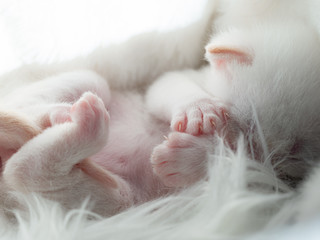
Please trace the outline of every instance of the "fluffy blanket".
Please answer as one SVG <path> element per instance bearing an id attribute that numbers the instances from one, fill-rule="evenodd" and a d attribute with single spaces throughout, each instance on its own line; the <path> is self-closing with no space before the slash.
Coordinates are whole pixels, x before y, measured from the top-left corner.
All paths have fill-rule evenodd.
<path id="1" fill-rule="evenodd" d="M 103 218 L 90 212 L 85 201 L 78 209 L 66 212 L 56 202 L 52 202 L 35 195 L 19 196 L 28 206 L 27 211 L 14 211 L 17 220 L 14 224 L 1 217 L 0 240 L 15 239 L 23 240 L 62 239 L 68 240 L 137 239 L 284 239 L 320 239 L 320 195 L 310 190 L 320 183 L 320 174 L 314 174 L 298 191 L 292 189 L 276 178 L 271 165 L 267 163 L 258 163 L 250 159 L 245 153 L 245 144 L 240 137 L 238 151 L 234 153 L 221 142 L 214 154 L 210 156 L 208 180 L 170 196 L 134 207 L 118 215 L 108 218 Z M 113 6 L 112 11 L 101 12 L 102 1 L 56 1 L 46 6 L 50 1 L 28 0 L 17 5 L 4 1 L 1 6 L 0 31 L 3 37 L 0 41 L 1 51 L 0 63 L 2 72 L 19 65 L 19 60 L 28 61 L 32 58 L 41 61 L 43 56 L 53 55 L 56 60 L 71 57 L 77 53 L 85 53 L 100 43 L 96 41 L 120 41 L 131 35 L 156 27 L 176 27 L 186 24 L 199 14 L 204 1 L 157 1 L 135 1 L 130 6 L 130 1 L 108 1 L 108 6 Z M 63 20 L 70 19 L 71 15 L 75 22 L 85 19 L 91 19 L 96 27 L 85 40 L 80 41 L 84 35 L 81 28 L 88 27 L 85 20 L 80 24 L 72 24 L 63 29 Z M 123 17 L 130 20 L 130 28 L 120 30 L 122 26 L 115 26 L 107 20 Z M 158 22 L 146 21 L 154 12 L 158 12 Z M 100 34 L 97 38 L 97 33 L 106 27 L 110 28 L 109 35 Z M 69 41 L 75 40 L 74 32 L 79 33 L 76 45 Z M 154 9 L 145 12 L 140 9 L 148 7 Z M 91 17 L 86 15 L 89 10 L 93 10 Z M 163 20 L 170 18 L 170 25 Z M 25 42 L 19 42 L 23 34 Z M 114 11 L 122 14 L 115 16 Z M 127 11 L 122 9 L 125 3 Z M 40 31 L 45 26 L 46 32 Z M 132 14 L 138 11 L 142 14 Z M 39 35 L 34 35 L 38 30 Z M 90 8 L 86 7 L 90 3 Z"/>
<path id="2" fill-rule="evenodd" d="M 57 203 L 48 201 L 37 196 L 22 197 L 29 207 L 27 213 L 18 211 L 14 212 L 18 220 L 17 226 L 4 222 L 1 225 L 0 239 L 75 239 L 79 240 L 124 239 L 241 239 L 299 239 L 307 236 L 307 239 L 318 239 L 320 218 L 306 221 L 305 214 L 308 210 L 304 208 L 305 201 L 309 201 L 306 193 L 300 194 L 290 189 L 276 178 L 270 166 L 257 163 L 249 159 L 241 149 L 244 149 L 243 143 L 240 139 L 238 152 L 232 152 L 221 143 L 217 148 L 216 154 L 211 155 L 209 179 L 191 188 L 183 190 L 177 194 L 138 206 L 110 218 L 102 218 L 88 211 L 85 203 L 76 210 L 65 212 Z"/>

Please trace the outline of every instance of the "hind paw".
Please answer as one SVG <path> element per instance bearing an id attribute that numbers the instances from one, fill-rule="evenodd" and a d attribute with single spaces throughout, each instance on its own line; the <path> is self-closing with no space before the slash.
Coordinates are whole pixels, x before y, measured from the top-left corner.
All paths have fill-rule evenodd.
<path id="1" fill-rule="evenodd" d="M 154 173 L 161 179 L 166 186 L 171 187 L 181 187 L 190 185 L 201 179 L 206 175 L 207 161 L 207 154 L 208 142 L 202 138 L 183 133 L 174 132 L 169 135 L 168 139 L 161 144 L 154 148 L 151 159 L 151 164 L 152 164 Z"/>

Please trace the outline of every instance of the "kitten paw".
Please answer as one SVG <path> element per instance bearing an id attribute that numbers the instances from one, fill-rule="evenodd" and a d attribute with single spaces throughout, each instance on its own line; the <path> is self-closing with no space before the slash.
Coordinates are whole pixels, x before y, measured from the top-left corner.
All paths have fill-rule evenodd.
<path id="1" fill-rule="evenodd" d="M 173 116 L 171 123 L 171 127 L 173 131 L 184 132 L 196 136 L 204 134 L 214 134 L 216 131 L 219 135 L 221 129 L 223 129 L 229 117 L 225 105 L 220 100 L 216 99 L 202 99 L 193 102 L 180 108 Z"/>
<path id="2" fill-rule="evenodd" d="M 188 186 L 196 182 L 205 177 L 207 166 L 207 154 L 208 144 L 210 144 L 207 139 L 190 135 L 185 133 L 173 132 L 168 137 L 166 141 L 154 148 L 151 158 L 151 164 L 152 164 L 154 173 L 161 179 L 166 186 L 171 187 L 181 187 Z"/>
<path id="3" fill-rule="evenodd" d="M 71 120 L 76 123 L 77 123 L 81 136 L 89 139 L 89 138 L 97 140 L 98 139 L 105 139 L 108 132 L 109 119 L 109 115 L 102 100 L 96 95 L 90 92 L 85 92 L 82 96 L 77 102 L 72 105 L 70 112 Z"/>

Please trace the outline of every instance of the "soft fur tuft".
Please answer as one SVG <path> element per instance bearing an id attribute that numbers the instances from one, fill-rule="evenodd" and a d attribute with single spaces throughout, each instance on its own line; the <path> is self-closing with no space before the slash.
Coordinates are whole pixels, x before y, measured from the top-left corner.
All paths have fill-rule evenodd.
<path id="1" fill-rule="evenodd" d="M 279 239 L 318 239 L 320 219 L 319 192 L 320 168 L 315 166 L 312 175 L 295 191 L 276 178 L 273 168 L 267 160 L 262 165 L 250 159 L 247 154 L 247 146 L 241 137 L 236 152 L 232 151 L 221 141 L 216 150 L 210 157 L 208 178 L 190 188 L 169 196 L 131 208 L 113 217 L 104 218 L 90 212 L 91 203 L 89 198 L 78 209 L 67 211 L 59 204 L 36 195 L 14 195 L 28 207 L 23 211 L 18 208 L 12 213 L 15 217 L 13 221 L 11 213 L 5 214 L 0 211 L 0 240 L 7 240 L 57 240 L 66 240 L 141 239 L 155 240 L 170 239 Z M 16 72 L 2 76 L 0 93 L 2 97 L 18 84 L 24 84 L 24 77 L 34 81 L 56 72 L 73 69 L 75 65 L 84 66 L 89 63 L 91 68 L 103 75 L 117 79 L 128 79 L 128 82 L 119 81 L 113 82 L 114 86 L 122 88 L 133 85 L 133 79 L 139 79 L 138 85 L 148 82 L 148 78 L 154 78 L 160 74 L 161 62 L 154 61 L 142 62 L 139 66 L 139 50 L 152 49 L 147 57 L 163 54 L 165 61 L 172 60 L 172 65 L 163 70 L 167 71 L 189 67 L 196 68 L 203 64 L 196 59 L 201 59 L 203 55 L 202 39 L 197 40 L 192 36 L 201 35 L 208 30 L 201 29 L 195 35 L 195 30 L 204 23 L 197 22 L 184 29 L 183 42 L 175 38 L 175 31 L 163 35 L 155 33 L 147 34 L 131 39 L 133 46 L 142 39 L 155 44 L 147 44 L 143 42 L 136 48 L 128 47 L 123 49 L 121 44 L 105 49 L 99 49 L 87 57 L 67 63 L 49 65 L 33 64 L 22 67 Z M 319 1 L 279 0 L 258 1 L 254 0 L 209 0 L 207 5 L 218 5 L 218 11 L 214 16 L 220 16 L 214 27 L 216 32 L 249 25 L 256 28 L 259 21 L 261 25 L 283 22 L 285 13 L 296 21 L 309 22 L 320 33 Z M 8 13 L 2 16 L 16 40 L 15 51 L 18 46 L 42 49 L 33 40 L 41 36 L 39 29 L 28 28 L 28 15 L 34 13 L 30 9 L 38 4 L 28 0 L 26 3 L 7 3 L 11 7 L 1 13 Z M 0 201 L 5 203 L 13 201 L 0 189 Z M 100 6 L 102 1 L 89 1 L 106 15 L 104 9 Z M 185 46 L 193 45 L 199 47 L 184 52 Z M 102 19 L 117 27 L 115 19 Z M 144 77 L 141 73 L 143 69 L 150 69 L 150 73 Z M 91 63 L 94 58 L 103 59 L 103 61 Z M 211 18 L 207 10 L 205 17 L 205 21 Z M 293 43 L 303 35 L 297 33 Z M 50 56 L 55 55 L 55 49 L 50 49 Z M 185 61 L 186 56 L 198 56 Z M 182 15 L 180 6 L 176 15 Z M 268 159 L 269 153 L 267 149 L 264 157 Z M 170 44 L 166 44 L 164 39 L 170 39 Z M 308 111 L 318 111 L 311 106 Z M 158 39 L 161 47 L 155 47 Z M 125 59 L 113 57 L 125 55 Z M 52 41 L 58 40 L 48 34 Z M 79 42 L 82 38 L 74 34 Z M 90 50 L 81 45 L 85 52 Z M 47 44 L 43 40 L 44 46 L 48 50 Z M 104 60 L 103 56 L 113 56 Z M 123 64 L 128 68 L 123 72 Z M 33 41 L 28 46 L 28 39 Z M 65 1 L 60 6 L 66 6 Z M 93 33 L 95 42 L 97 36 Z M 297 88 L 296 93 L 302 93 Z M 135 12 L 128 8 L 135 16 Z M 100 19 L 95 19 L 100 24 Z M 306 27 L 303 23 L 302 30 Z M 273 40 L 276 34 L 272 34 Z M 227 12 L 226 16 L 220 17 Z M 313 144 L 318 142 L 314 139 Z M 28 14 L 22 16 L 23 12 Z M 162 50 L 167 49 L 167 53 Z"/>
<path id="2" fill-rule="evenodd" d="M 274 177 L 273 170 L 256 163 L 246 157 L 243 138 L 238 141 L 238 151 L 235 153 L 225 146 L 222 141 L 214 154 L 210 156 L 210 171 L 208 180 L 170 196 L 132 208 L 118 215 L 108 218 L 102 218 L 85 209 L 89 202 L 85 202 L 78 209 L 66 212 L 57 203 L 49 201 L 35 195 L 23 198 L 28 207 L 26 212 L 15 211 L 18 223 L 18 228 L 13 227 L 2 233 L 1 239 L 62 239 L 97 240 L 106 238 L 115 239 L 198 239 L 243 237 L 264 230 L 271 220 L 275 221 L 274 225 L 284 224 L 287 218 L 281 218 L 277 220 L 277 213 L 292 198 L 292 192 Z M 286 216 L 291 213 L 286 212 Z"/>

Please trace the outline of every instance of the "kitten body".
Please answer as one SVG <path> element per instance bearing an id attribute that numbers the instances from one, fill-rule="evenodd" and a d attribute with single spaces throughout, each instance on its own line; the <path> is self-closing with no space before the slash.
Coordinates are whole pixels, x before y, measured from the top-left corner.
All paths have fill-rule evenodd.
<path id="1" fill-rule="evenodd" d="M 307 169 L 314 164 L 319 155 L 319 113 L 313 109 L 318 109 L 320 103 L 318 93 L 320 89 L 318 63 L 319 65 L 318 36 L 313 27 L 305 25 L 298 21 L 291 20 L 290 24 L 286 21 L 277 25 L 262 23 L 247 28 L 233 28 L 213 36 L 206 47 L 206 57 L 211 65 L 197 72 L 176 73 L 163 77 L 162 81 L 155 82 L 149 91 L 150 103 L 150 111 L 164 111 L 169 118 L 174 116 L 172 109 L 164 106 L 173 106 L 181 104 L 185 106 L 200 99 L 219 97 L 227 109 L 230 116 L 227 126 L 227 133 L 234 138 L 240 132 L 246 136 L 249 142 L 248 151 L 253 158 L 265 163 L 273 163 L 281 177 L 302 177 Z M 176 97 L 171 99 L 164 95 L 157 94 L 157 88 L 165 90 Z M 182 88 L 186 90 L 181 93 Z"/>
<path id="2" fill-rule="evenodd" d="M 170 123 L 159 114 L 158 118 L 151 115 L 146 109 L 142 93 L 109 91 L 107 81 L 91 71 L 79 71 L 66 73 L 35 83 L 12 92 L 3 101 L 7 109 L 12 109 L 11 119 L 16 120 L 22 119 L 16 129 L 21 129 L 17 133 L 10 132 L 12 138 L 19 139 L 21 135 L 25 137 L 25 142 L 21 141 L 15 148 L 9 143 L 3 146 L 2 154 L 9 157 L 2 158 L 4 167 L 3 174 L 4 183 L 13 190 L 25 192 L 37 192 L 48 198 L 61 202 L 67 208 L 74 208 L 87 197 L 91 197 L 94 203 L 93 210 L 104 215 L 111 215 L 132 205 L 141 203 L 164 195 L 182 186 L 188 186 L 206 175 L 205 166 L 206 152 L 210 150 L 211 142 L 205 137 L 192 136 L 182 132 L 171 134 L 167 140 L 163 139 L 170 131 Z M 22 127 L 30 122 L 38 128 L 31 135 Z M 10 122 L 2 122 L 4 130 L 11 126 Z M 163 148 L 168 155 L 166 159 L 161 159 Z M 161 147 L 161 151 L 154 150 L 156 146 Z M 151 165 L 150 160 L 153 151 L 153 160 Z M 197 168 L 191 168 L 193 164 Z M 61 88 L 64 83 L 66 87 Z M 193 153 L 192 157 L 187 155 Z M 171 149 L 171 153 L 166 150 Z"/>
<path id="3" fill-rule="evenodd" d="M 233 149 L 239 133 L 248 137 L 248 153 L 261 162 L 268 160 L 274 163 L 283 177 L 303 178 L 307 168 L 319 157 L 319 114 L 313 110 L 319 108 L 319 64 L 318 37 L 312 24 L 306 24 L 306 18 L 294 19 L 297 3 L 283 17 L 272 12 L 272 8 L 265 8 L 265 18 L 243 14 L 250 19 L 258 20 L 255 24 L 247 24 L 246 18 L 241 15 L 245 7 L 234 13 L 227 3 L 225 9 L 209 0 L 208 9 L 201 21 L 177 33 L 170 33 L 159 36 L 148 35 L 134 39 L 116 54 L 110 54 L 115 48 L 103 51 L 105 55 L 92 54 L 86 60 L 82 59 L 50 66 L 29 66 L 7 75 L 3 79 L 11 78 L 28 83 L 57 72 L 87 67 L 101 74 L 106 80 L 91 72 L 76 72 L 64 74 L 24 87 L 12 93 L 4 93 L 3 101 L 8 107 L 28 116 L 28 120 L 40 128 L 42 132 L 19 147 L 6 163 L 3 176 L 7 184 L 17 190 L 37 191 L 48 197 L 59 201 L 69 208 L 90 195 L 95 202 L 95 211 L 108 216 L 129 206 L 161 196 L 180 187 L 188 186 L 206 176 L 206 161 L 209 154 L 214 151 L 215 136 L 222 136 Z M 211 64 L 198 70 L 187 70 L 168 73 L 155 80 L 162 73 L 172 69 L 195 68 L 201 66 L 201 49 L 214 12 L 218 15 L 214 29 L 220 33 L 213 34 L 206 47 L 206 57 Z M 280 11 L 284 5 L 272 0 L 270 4 Z M 142 87 L 148 91 L 134 92 L 133 87 Z M 237 1 L 225 1 L 232 5 Z M 163 140 L 163 135 L 168 135 L 168 139 Z M 124 72 L 119 66 L 126 66 Z M 177 37 L 171 41 L 172 34 Z"/>

